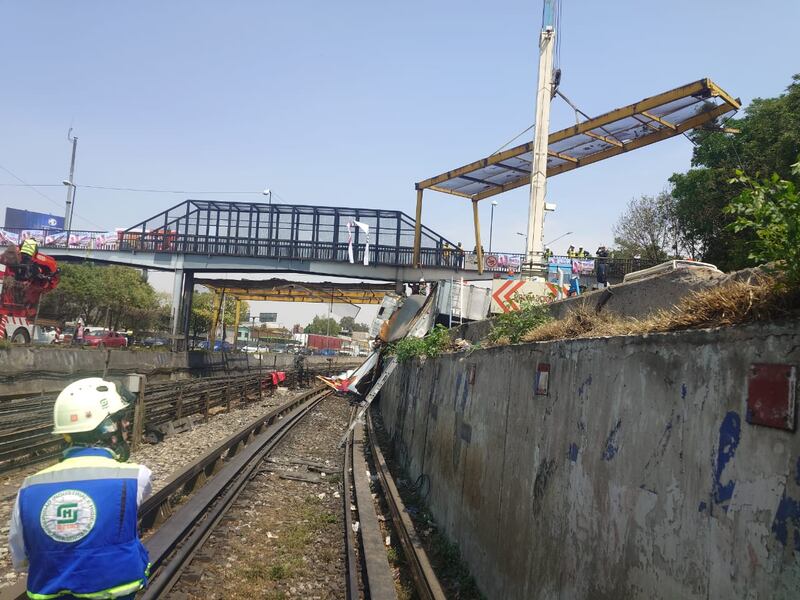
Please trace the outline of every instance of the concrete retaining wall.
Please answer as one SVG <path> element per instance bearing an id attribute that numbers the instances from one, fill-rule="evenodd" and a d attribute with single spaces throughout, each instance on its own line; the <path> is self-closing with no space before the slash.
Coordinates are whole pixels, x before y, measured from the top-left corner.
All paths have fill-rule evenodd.
<path id="1" fill-rule="evenodd" d="M 753 269 L 747 269 L 726 275 L 718 271 L 702 268 L 682 269 L 671 271 L 634 282 L 616 284 L 604 290 L 591 291 L 581 295 L 550 303 L 548 309 L 554 318 L 563 318 L 570 312 L 581 308 L 594 312 L 614 313 L 620 316 L 641 318 L 659 310 L 670 310 L 691 292 L 702 290 L 736 280 L 744 280 L 758 271 Z M 455 328 L 455 335 L 474 343 L 478 342 L 486 337 L 493 327 L 492 318 L 465 324 Z"/>
<path id="2" fill-rule="evenodd" d="M 431 486 L 426 501 L 439 524 L 459 546 L 485 596 L 492 599 L 609 598 L 797 598 L 800 590 L 800 434 L 748 424 L 746 417 L 747 376 L 751 363 L 800 363 L 800 323 L 796 322 L 646 336 L 551 342 L 497 348 L 402 365 L 386 383 L 379 406 L 400 459 L 413 479 L 426 474 Z M 537 364 L 551 365 L 549 395 L 534 395 Z"/>
<path id="3" fill-rule="evenodd" d="M 203 375 L 219 375 L 227 372 L 238 373 L 258 369 L 291 369 L 295 356 L 290 354 L 263 354 L 261 359 L 257 356 L 238 353 L 234 354 L 225 354 L 218 352 L 186 352 L 82 349 L 78 348 L 36 347 L 13 346 L 0 349 L 0 395 L 44 393 L 58 391 L 71 381 L 84 377 L 102 375 L 108 359 L 107 374 L 117 377 L 132 373 L 142 373 L 154 380 L 175 379 Z M 338 365 L 343 369 L 362 360 L 337 355 L 331 364 Z M 328 358 L 320 356 L 311 356 L 306 359 L 307 365 L 328 364 Z"/>

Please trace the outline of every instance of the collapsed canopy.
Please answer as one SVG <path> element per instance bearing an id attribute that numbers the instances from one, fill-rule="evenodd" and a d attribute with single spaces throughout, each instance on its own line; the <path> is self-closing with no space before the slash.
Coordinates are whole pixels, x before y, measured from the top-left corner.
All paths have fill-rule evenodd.
<path id="1" fill-rule="evenodd" d="M 547 172 L 549 177 L 678 135 L 713 121 L 717 118 L 738 109 L 741 104 L 709 79 L 704 79 L 642 100 L 550 134 L 549 138 Z M 416 190 L 431 189 L 476 200 L 480 200 L 530 183 L 531 175 L 533 142 L 528 142 L 417 183 Z"/>

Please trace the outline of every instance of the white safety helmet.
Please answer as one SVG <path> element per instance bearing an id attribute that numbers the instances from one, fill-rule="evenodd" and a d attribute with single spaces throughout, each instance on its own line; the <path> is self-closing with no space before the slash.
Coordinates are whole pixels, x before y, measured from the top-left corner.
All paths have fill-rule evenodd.
<path id="1" fill-rule="evenodd" d="M 54 422 L 53 434 L 69 434 L 93 431 L 99 427 L 106 418 L 125 409 L 129 406 L 123 399 L 118 392 L 115 384 L 98 377 L 82 379 L 74 382 L 65 387 L 57 398 L 53 408 Z"/>

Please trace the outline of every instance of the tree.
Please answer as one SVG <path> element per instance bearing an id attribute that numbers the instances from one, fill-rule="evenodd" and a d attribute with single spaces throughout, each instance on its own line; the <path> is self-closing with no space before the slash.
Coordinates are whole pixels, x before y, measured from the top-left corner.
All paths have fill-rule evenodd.
<path id="1" fill-rule="evenodd" d="M 675 238 L 673 234 L 673 213 L 674 201 L 669 193 L 663 192 L 655 196 L 644 195 L 629 202 L 626 209 L 612 229 L 615 236 L 615 254 L 626 259 L 639 255 L 644 259 L 657 261 L 665 260 L 675 246 Z"/>
<path id="2" fill-rule="evenodd" d="M 114 329 L 131 329 L 136 333 L 159 327 L 165 326 L 164 321 L 169 321 L 169 305 L 143 278 L 141 272 L 134 268 L 118 266 L 98 266 L 91 263 L 75 264 L 61 264 L 61 280 L 59 286 L 51 293 L 43 297 L 39 313 L 62 321 L 71 321 L 82 315 L 87 323 Z"/>
<path id="3" fill-rule="evenodd" d="M 776 98 L 754 99 L 741 119 L 728 119 L 726 126 L 739 129 L 740 133 L 731 135 L 717 130 L 697 130 L 690 135 L 695 147 L 692 160 L 692 169 L 685 173 L 676 173 L 670 179 L 675 205 L 675 218 L 679 237 L 686 245 L 695 248 L 699 258 L 715 264 L 723 270 L 730 270 L 752 265 L 755 259 L 749 249 L 756 238 L 755 228 L 745 228 L 735 231 L 731 226 L 736 219 L 734 214 L 724 210 L 733 199 L 739 197 L 746 189 L 748 182 L 735 174 L 738 169 L 757 179 L 776 174 L 780 180 L 793 181 L 792 166 L 800 152 L 800 75 L 795 75 L 785 93 Z"/>
<path id="4" fill-rule="evenodd" d="M 749 258 L 760 264 L 773 262 L 785 274 L 786 284 L 795 287 L 800 286 L 800 194 L 795 181 L 783 180 L 776 174 L 765 180 L 759 181 L 747 176 L 740 169 L 737 173 L 737 182 L 743 185 L 744 189 L 740 194 L 725 210 L 726 214 L 733 216 L 734 220 L 729 228 L 736 234 L 746 231 L 752 231 L 756 237 L 749 246 Z M 796 180 L 800 181 L 800 156 L 793 166 L 792 172 Z"/>
<path id="5" fill-rule="evenodd" d="M 339 335 L 341 328 L 338 322 L 334 319 L 316 315 L 310 324 L 305 327 L 304 332 L 315 334 L 330 335 L 334 336 Z"/>
<path id="6" fill-rule="evenodd" d="M 210 292 L 200 292 L 193 294 L 192 307 L 192 311 L 190 319 L 190 329 L 194 337 L 209 332 L 213 323 L 214 311 L 214 293 Z M 223 325 L 223 333 L 227 326 L 233 326 L 235 321 L 236 302 L 236 298 L 226 293 L 225 298 L 224 323 L 223 321 L 223 310 L 218 310 L 219 314 L 218 318 Z M 240 308 L 240 323 L 246 322 L 244 315 L 249 313 L 249 306 L 246 301 L 242 301 Z"/>
<path id="7" fill-rule="evenodd" d="M 339 326 L 342 331 L 357 332 L 365 332 L 369 331 L 369 326 L 363 323 L 357 323 L 354 318 L 349 316 L 346 316 L 341 318 L 339 322 Z"/>

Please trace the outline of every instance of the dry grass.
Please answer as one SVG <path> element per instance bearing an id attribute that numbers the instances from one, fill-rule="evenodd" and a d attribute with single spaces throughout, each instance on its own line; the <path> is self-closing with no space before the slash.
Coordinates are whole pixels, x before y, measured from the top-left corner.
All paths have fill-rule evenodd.
<path id="1" fill-rule="evenodd" d="M 800 289 L 778 286 L 774 278 L 763 275 L 755 275 L 746 281 L 736 281 L 689 294 L 673 309 L 668 311 L 662 310 L 641 319 L 617 316 L 612 313 L 597 314 L 586 308 L 576 309 L 564 318 L 552 321 L 534 329 L 522 338 L 526 342 L 551 340 L 629 335 L 728 326 L 750 322 L 786 318 L 800 314 Z"/>

